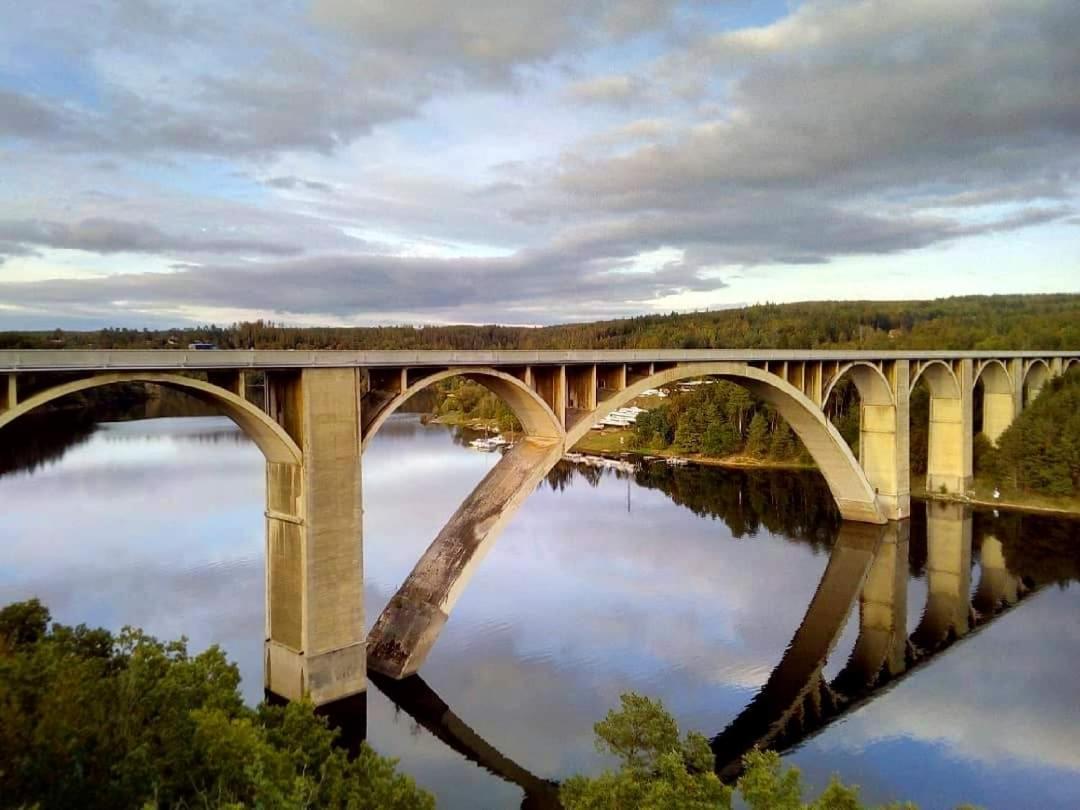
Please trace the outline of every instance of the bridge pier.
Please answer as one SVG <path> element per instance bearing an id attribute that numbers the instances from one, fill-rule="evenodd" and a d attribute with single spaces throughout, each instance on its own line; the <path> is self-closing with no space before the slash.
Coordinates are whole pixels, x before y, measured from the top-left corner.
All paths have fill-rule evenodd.
<path id="1" fill-rule="evenodd" d="M 963 493 L 969 489 L 973 480 L 973 402 L 974 368 L 971 359 L 963 359 L 951 373 L 943 364 L 937 363 L 930 366 L 924 372 L 930 391 L 930 405 L 926 488 L 927 492 Z"/>
<path id="2" fill-rule="evenodd" d="M 888 389 L 875 383 L 864 382 L 871 376 L 854 374 L 861 397 L 859 461 L 876 493 L 877 500 L 888 520 L 901 520 L 910 516 L 909 426 L 909 377 L 908 360 L 898 360 L 887 369 Z M 856 367 L 855 371 L 860 373 L 863 369 Z"/>
<path id="3" fill-rule="evenodd" d="M 267 525 L 265 685 L 273 694 L 292 700 L 307 696 L 319 706 L 366 690 L 361 523 L 360 421 L 358 373 L 355 368 L 284 371 L 267 374 L 267 405 L 270 413 L 302 449 L 301 464 L 267 462 Z"/>

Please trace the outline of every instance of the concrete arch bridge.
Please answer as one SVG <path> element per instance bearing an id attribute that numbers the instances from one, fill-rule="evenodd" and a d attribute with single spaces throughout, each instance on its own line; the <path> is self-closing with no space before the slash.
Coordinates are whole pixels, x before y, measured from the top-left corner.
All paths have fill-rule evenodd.
<path id="1" fill-rule="evenodd" d="M 994 440 L 1049 380 L 1080 360 L 1080 352 L 909 352 L 702 350 L 551 351 L 0 351 L 0 428 L 61 397 L 114 383 L 143 382 L 179 389 L 218 406 L 256 442 L 266 457 L 267 615 L 265 669 L 268 689 L 288 699 L 308 693 L 318 705 L 364 691 L 367 665 L 396 679 L 417 672 L 479 563 L 513 513 L 557 461 L 602 417 L 652 388 L 704 375 L 736 382 L 778 409 L 817 462 L 844 519 L 873 525 L 907 518 L 911 512 L 908 443 L 910 391 L 924 378 L 931 392 L 928 486 L 960 492 L 971 481 L 975 391 L 981 386 L 983 430 Z M 526 434 L 482 480 L 440 532 L 366 637 L 364 632 L 361 453 L 388 417 L 417 391 L 450 376 L 464 376 L 486 385 L 514 411 Z M 831 390 L 846 378 L 858 388 L 861 406 L 859 454 L 857 458 L 823 412 Z M 263 394 L 254 398 L 249 384 L 262 380 Z"/>

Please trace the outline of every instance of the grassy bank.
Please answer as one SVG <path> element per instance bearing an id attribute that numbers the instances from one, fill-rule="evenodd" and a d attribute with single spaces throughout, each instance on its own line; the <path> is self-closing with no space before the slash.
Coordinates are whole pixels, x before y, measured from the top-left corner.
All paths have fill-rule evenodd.
<path id="1" fill-rule="evenodd" d="M 1066 515 L 1080 517 L 1080 496 L 1051 496 L 1011 489 L 998 485 L 1000 498 L 995 499 L 993 495 L 996 486 L 991 480 L 977 479 L 967 494 L 944 494 L 926 491 L 924 480 L 912 478 L 911 497 L 926 500 L 938 500 L 964 503 L 1001 509 L 1037 513 Z"/>

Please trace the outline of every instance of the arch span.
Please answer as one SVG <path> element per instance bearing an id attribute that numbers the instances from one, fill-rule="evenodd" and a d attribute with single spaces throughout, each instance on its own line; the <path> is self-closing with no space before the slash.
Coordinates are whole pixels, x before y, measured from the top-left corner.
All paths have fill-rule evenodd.
<path id="1" fill-rule="evenodd" d="M 774 406 L 797 434 L 821 470 L 844 519 L 883 524 L 890 517 L 878 500 L 873 485 L 844 439 L 816 405 L 801 391 L 776 375 L 743 363 L 718 362 L 676 366 L 642 379 L 604 400 L 587 420 L 582 420 L 566 433 L 566 446 L 570 447 L 582 438 L 594 422 L 639 396 L 648 389 L 695 377 L 712 376 L 742 385 L 756 396 Z"/>
<path id="2" fill-rule="evenodd" d="M 910 387 L 912 391 L 921 380 L 925 380 L 932 396 L 949 399 L 959 399 L 961 395 L 961 387 L 959 379 L 951 366 L 941 360 L 931 360 L 920 367 L 912 377 Z"/>
<path id="3" fill-rule="evenodd" d="M 1016 415 L 1016 399 L 1014 381 L 1006 366 L 1001 360 L 991 359 L 980 364 L 975 373 L 973 387 L 977 387 L 981 382 L 983 395 L 982 432 L 995 445 L 1002 433 L 1009 427 Z"/>
<path id="4" fill-rule="evenodd" d="M 561 438 L 564 432 L 561 423 L 549 406 L 537 392 L 513 375 L 487 367 L 466 367 L 441 370 L 428 375 L 410 385 L 382 406 L 372 420 L 364 427 L 362 439 L 362 450 L 367 448 L 369 443 L 390 416 L 415 394 L 444 379 L 461 376 L 484 385 L 508 406 L 522 425 L 524 431 L 527 435 L 554 439 Z"/>
<path id="5" fill-rule="evenodd" d="M 505 525 L 563 453 L 584 435 L 595 421 L 649 389 L 692 377 L 713 376 L 736 382 L 776 408 L 797 433 L 821 469 L 844 518 L 867 523 L 884 524 L 889 520 L 871 485 L 843 438 L 808 397 L 789 383 L 765 371 L 746 364 L 725 362 L 673 367 L 645 377 L 610 397 L 558 438 L 531 436 L 511 448 L 483 479 L 445 525 L 378 618 L 368 639 L 368 666 L 395 679 L 415 674 L 421 667 L 469 580 Z"/>
<path id="6" fill-rule="evenodd" d="M 875 405 L 895 405 L 895 399 L 890 385 L 884 374 L 878 366 L 872 363 L 864 361 L 853 361 L 840 367 L 823 391 L 822 402 L 827 402 L 836 385 L 845 377 L 850 377 L 856 386 L 863 403 Z"/>
<path id="7" fill-rule="evenodd" d="M 1035 359 L 1026 366 L 1021 384 L 1022 388 L 1022 404 L 1025 408 L 1034 401 L 1053 375 L 1050 365 L 1044 359 Z"/>
<path id="8" fill-rule="evenodd" d="M 0 414 L 0 428 L 36 409 L 65 396 L 87 390 L 120 383 L 150 383 L 178 390 L 215 405 L 238 425 L 259 447 L 268 462 L 298 465 L 302 462 L 302 451 L 285 430 L 260 409 L 239 396 L 221 387 L 205 381 L 175 374 L 161 373 L 121 372 L 96 375 L 54 386 L 38 393 L 18 403 L 15 407 Z"/>

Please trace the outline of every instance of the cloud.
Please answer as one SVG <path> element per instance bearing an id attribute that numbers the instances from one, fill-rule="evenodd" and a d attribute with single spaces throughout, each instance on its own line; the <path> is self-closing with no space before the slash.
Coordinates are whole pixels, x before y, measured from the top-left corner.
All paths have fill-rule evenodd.
<path id="1" fill-rule="evenodd" d="M 0 253 L 9 252 L 3 248 L 6 242 L 22 252 L 9 255 L 25 255 L 31 251 L 29 246 L 81 250 L 101 254 L 124 252 L 145 253 L 158 253 L 174 251 L 189 253 L 290 255 L 301 253 L 301 248 L 276 242 L 201 234 L 183 236 L 164 233 L 152 224 L 100 218 L 93 218 L 70 224 L 37 220 L 0 220 Z"/>
<path id="2" fill-rule="evenodd" d="M 755 301 L 781 287 L 787 299 L 854 295 L 827 266 L 921 252 L 921 267 L 961 243 L 1006 246 L 1009 233 L 1030 227 L 1037 250 L 1047 254 L 1059 224 L 1075 220 L 1080 194 L 1080 96 L 1062 89 L 1080 85 L 1080 7 L 1069 0 L 920 2 L 884 7 L 870 0 L 814 0 L 781 11 L 733 16 L 716 6 L 671 0 L 624 0 L 449 4 L 266 0 L 229 4 L 124 0 L 96 9 L 45 0 L 0 32 L 0 146 L 5 173 L 0 190 L 0 255 L 6 259 L 0 297 L 27 312 L 131 317 L 109 302 L 139 302 L 145 317 L 209 318 L 209 311 L 287 313 L 308 322 L 326 318 L 537 322 L 650 311 L 678 298 L 680 306 Z M 1062 266 L 1034 280 L 1041 291 L 1068 277 L 1076 258 L 1067 255 Z M 942 292 L 965 291 L 959 271 L 936 273 Z M 640 273 L 641 258 L 659 252 L 680 258 Z M 145 270 L 197 265 L 144 277 L 125 253 L 145 257 Z M 761 285 L 757 268 L 772 268 L 776 278 Z M 996 266 L 995 278 L 1018 277 Z"/>
<path id="3" fill-rule="evenodd" d="M 64 123 L 62 115 L 47 105 L 27 95 L 0 88 L 0 134 L 19 137 L 38 137 L 52 134 L 59 131 Z"/>
<path id="4" fill-rule="evenodd" d="M 617 104 L 627 104 L 641 99 L 644 92 L 644 85 L 639 78 L 625 75 L 608 75 L 590 78 L 573 83 L 567 89 L 568 96 L 574 101 L 586 103 Z"/>

